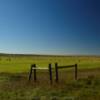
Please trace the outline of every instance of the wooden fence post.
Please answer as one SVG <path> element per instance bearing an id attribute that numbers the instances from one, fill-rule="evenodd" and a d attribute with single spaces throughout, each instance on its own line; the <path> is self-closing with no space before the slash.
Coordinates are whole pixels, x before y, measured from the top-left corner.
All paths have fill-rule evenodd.
<path id="1" fill-rule="evenodd" d="M 34 77 L 34 81 L 38 80 L 37 79 L 36 70 L 36 64 L 33 65 Z"/>
<path id="2" fill-rule="evenodd" d="M 33 65 L 31 65 L 31 67 L 29 75 L 29 82 L 31 79 L 32 75 L 32 71 Z"/>
<path id="3" fill-rule="evenodd" d="M 75 64 L 75 80 L 77 80 L 77 64 Z"/>
<path id="4" fill-rule="evenodd" d="M 59 64 L 55 63 L 55 67 L 56 75 L 56 82 L 60 81 L 59 80 L 58 75 L 58 65 Z"/>
<path id="5" fill-rule="evenodd" d="M 51 85 L 52 83 L 52 68 L 50 63 L 49 66 L 49 70 L 50 80 Z"/>

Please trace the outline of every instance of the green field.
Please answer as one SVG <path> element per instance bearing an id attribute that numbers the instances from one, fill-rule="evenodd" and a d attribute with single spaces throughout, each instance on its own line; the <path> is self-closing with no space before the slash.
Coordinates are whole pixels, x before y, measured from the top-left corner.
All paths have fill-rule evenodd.
<path id="1" fill-rule="evenodd" d="M 38 100 L 34 98 L 37 97 L 41 97 L 41 100 L 50 100 L 74 100 L 99 100 L 100 96 L 100 56 L 57 56 L 31 55 L 7 55 L 3 54 L 1 55 L 0 56 L 0 100 Z M 48 64 L 51 63 L 53 67 L 56 62 L 60 65 L 67 65 L 78 64 L 78 80 L 76 81 L 73 76 L 74 75 L 72 67 L 70 70 L 61 70 L 60 73 L 60 80 L 59 84 L 57 84 L 54 82 L 51 86 L 48 78 L 48 72 L 46 71 L 38 71 L 38 81 L 36 84 L 32 79 L 29 83 L 28 78 L 30 67 L 32 64 L 36 64 L 39 67 L 48 67 Z M 55 80 L 55 74 L 53 71 L 53 80 Z"/>
<path id="2" fill-rule="evenodd" d="M 100 57 L 96 56 L 91 56 L 93 57 L 89 56 L 27 56 L 23 55 L 25 56 L 7 55 L 9 56 L 0 56 L 0 72 L 6 72 L 15 73 L 20 72 L 18 73 L 22 72 L 20 73 L 24 72 L 28 72 L 31 65 L 32 64 L 37 64 L 37 66 L 42 67 L 48 67 L 48 64 L 51 63 L 54 68 L 54 64 L 57 62 L 60 65 L 67 65 L 78 64 L 79 69 L 96 68 L 100 67 Z"/>

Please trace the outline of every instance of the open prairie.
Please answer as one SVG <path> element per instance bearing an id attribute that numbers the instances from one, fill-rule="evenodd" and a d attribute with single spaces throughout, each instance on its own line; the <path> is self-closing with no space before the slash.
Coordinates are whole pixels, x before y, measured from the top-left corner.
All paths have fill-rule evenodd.
<path id="1" fill-rule="evenodd" d="M 47 55 L 49 56 L 43 55 L 7 55 L 3 54 L 5 55 L 0 55 L 0 100 L 48 100 L 94 100 L 99 100 L 100 96 L 100 57 L 98 56 L 53 56 Z M 37 78 L 38 76 L 37 82 L 34 82 L 33 77 L 31 81 L 28 81 L 29 74 L 30 68 L 32 64 L 36 64 L 38 66 L 42 68 L 44 67 L 48 67 L 48 64 L 51 63 L 53 68 L 56 62 L 59 64 L 57 65 L 69 65 L 78 64 L 78 78 L 76 81 L 74 78 L 74 69 L 72 68 L 67 69 L 63 69 L 59 71 L 59 83 L 56 83 L 55 80 L 55 69 L 53 69 L 53 84 L 51 85 L 49 81 L 48 69 L 47 71 L 43 70 L 44 71 L 39 70 L 37 73 Z"/>
<path id="2" fill-rule="evenodd" d="M 4 72 L 17 73 L 28 72 L 30 68 L 30 65 L 33 64 L 37 64 L 37 66 L 42 67 L 48 67 L 48 65 L 50 62 L 53 66 L 54 68 L 54 64 L 57 62 L 60 65 L 67 65 L 78 64 L 78 68 L 81 69 L 86 69 L 99 68 L 100 66 L 100 57 L 98 56 L 51 56 L 47 55 L 49 56 L 43 55 L 32 55 L 34 56 L 30 55 L 1 55 L 0 58 L 0 72 Z"/>

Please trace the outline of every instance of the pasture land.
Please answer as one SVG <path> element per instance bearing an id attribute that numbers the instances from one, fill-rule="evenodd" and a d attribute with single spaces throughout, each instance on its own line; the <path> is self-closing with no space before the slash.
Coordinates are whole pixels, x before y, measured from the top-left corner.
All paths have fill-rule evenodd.
<path id="1" fill-rule="evenodd" d="M 40 55 L 35 56 L 27 55 L 29 56 L 23 55 L 25 56 L 19 55 L 2 55 L 4 56 L 0 56 L 0 72 L 4 72 L 17 73 L 28 72 L 30 68 L 31 64 L 37 64 L 37 66 L 42 67 L 48 67 L 48 65 L 50 62 L 53 66 L 54 68 L 54 64 L 57 62 L 60 65 L 67 65 L 78 64 L 78 68 L 80 69 L 99 68 L 100 66 L 100 57 L 98 56 L 38 56 Z"/>
<path id="2" fill-rule="evenodd" d="M 0 100 L 39 100 L 39 98 L 41 98 L 40 100 L 95 100 L 99 100 L 100 96 L 100 57 L 98 56 L 45 56 L 33 55 L 35 56 L 29 55 L 0 55 Z M 66 65 L 78 64 L 78 80 L 76 81 L 73 76 L 74 76 L 73 68 L 67 70 L 63 70 L 59 71 L 60 81 L 57 85 L 55 81 L 55 74 L 53 70 L 53 81 L 54 81 L 52 85 L 50 84 L 47 71 L 38 71 L 37 73 L 38 81 L 35 83 L 32 79 L 29 83 L 28 78 L 29 72 L 31 64 L 35 64 L 40 67 L 48 67 L 48 65 L 50 62 L 53 66 L 54 68 L 54 64 L 57 62 L 60 65 Z"/>

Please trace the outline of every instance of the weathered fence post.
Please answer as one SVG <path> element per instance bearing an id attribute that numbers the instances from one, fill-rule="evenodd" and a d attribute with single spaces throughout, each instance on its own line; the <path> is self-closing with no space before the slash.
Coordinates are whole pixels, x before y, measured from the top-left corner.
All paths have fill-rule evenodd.
<path id="1" fill-rule="evenodd" d="M 51 85 L 52 83 L 52 68 L 50 63 L 49 66 L 49 70 L 50 80 Z"/>
<path id="2" fill-rule="evenodd" d="M 30 82 L 32 75 L 33 70 L 34 72 L 34 80 L 35 82 L 37 78 L 36 77 L 36 64 L 32 64 L 34 65 L 31 65 L 31 67 L 29 75 L 29 80 Z"/>
<path id="3" fill-rule="evenodd" d="M 37 79 L 36 74 L 36 64 L 33 65 L 34 77 L 34 81 L 38 80 Z"/>
<path id="4" fill-rule="evenodd" d="M 58 65 L 59 64 L 55 63 L 55 67 L 56 75 L 56 82 L 60 81 L 59 80 L 58 75 Z"/>
<path id="5" fill-rule="evenodd" d="M 77 64 L 75 64 L 75 80 L 77 80 Z"/>
<path id="6" fill-rule="evenodd" d="M 33 65 L 31 65 L 29 76 L 29 82 L 31 79 L 32 75 L 32 71 Z"/>

